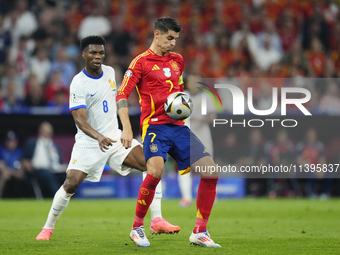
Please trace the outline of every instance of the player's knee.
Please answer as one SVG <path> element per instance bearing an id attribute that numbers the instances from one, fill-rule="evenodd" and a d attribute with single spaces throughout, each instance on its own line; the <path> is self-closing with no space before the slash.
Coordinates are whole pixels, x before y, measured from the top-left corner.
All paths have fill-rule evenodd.
<path id="1" fill-rule="evenodd" d="M 219 177 L 219 173 L 220 172 L 216 171 L 216 167 L 215 165 L 211 165 L 209 166 L 205 166 L 205 171 L 201 171 L 200 174 L 203 177 L 207 177 L 212 178 Z"/>
<path id="2" fill-rule="evenodd" d="M 148 167 L 147 171 L 148 173 L 149 174 L 156 178 L 160 179 L 162 178 L 163 170 L 163 169 Z"/>
<path id="3" fill-rule="evenodd" d="M 193 166 L 195 172 L 197 172 L 203 177 L 207 177 L 211 178 L 218 177 L 219 175 L 219 170 L 211 157 L 209 156 L 210 157 L 206 157 L 202 158 L 192 165 L 192 168 Z"/>
<path id="4" fill-rule="evenodd" d="M 149 159 L 148 160 L 146 166 L 147 164 L 147 172 L 151 175 L 157 178 L 161 178 L 164 170 L 164 161 L 163 157 L 157 156 L 158 157 L 153 157 Z"/>
<path id="5" fill-rule="evenodd" d="M 67 178 L 64 183 L 63 186 L 66 192 L 71 194 L 75 193 L 75 192 L 80 184 L 76 178 Z"/>

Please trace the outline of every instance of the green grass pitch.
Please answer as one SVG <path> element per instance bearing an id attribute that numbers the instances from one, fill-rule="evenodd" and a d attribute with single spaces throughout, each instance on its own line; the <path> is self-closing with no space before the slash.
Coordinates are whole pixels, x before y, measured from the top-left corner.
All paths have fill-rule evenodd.
<path id="1" fill-rule="evenodd" d="M 152 236 L 149 230 L 151 215 L 147 215 L 145 221 L 146 233 L 151 243 L 151 247 L 137 247 L 128 238 L 134 215 L 136 200 L 80 200 L 72 199 L 68 207 L 59 219 L 54 232 L 50 241 L 36 241 L 35 238 L 44 224 L 51 205 L 51 200 L 38 201 L 32 200 L 0 200 L 0 254 L 80 254 L 186 254 L 268 254 L 272 255 L 281 254 L 340 254 L 340 199 L 323 201 L 315 200 L 283 199 L 272 200 L 262 199 L 224 200 L 219 200 L 213 209 L 208 226 L 211 235 L 215 242 L 220 244 L 223 248 L 209 248 L 197 247 L 190 245 L 188 239 L 195 222 L 195 205 L 188 208 L 178 208 L 178 200 L 163 200 L 162 205 L 163 215 L 168 221 L 181 227 L 180 233 L 173 235 L 162 235 Z"/>

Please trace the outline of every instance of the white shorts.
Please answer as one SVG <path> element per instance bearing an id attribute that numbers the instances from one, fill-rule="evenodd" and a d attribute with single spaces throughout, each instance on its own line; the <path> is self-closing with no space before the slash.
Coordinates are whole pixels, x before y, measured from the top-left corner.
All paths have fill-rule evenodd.
<path id="1" fill-rule="evenodd" d="M 87 174 L 85 180 L 96 182 L 100 181 L 103 171 L 106 163 L 110 168 L 123 176 L 128 175 L 132 170 L 132 168 L 122 165 L 125 159 L 134 147 L 141 144 L 133 138 L 131 148 L 125 149 L 120 141 L 121 135 L 120 129 L 115 136 L 110 138 L 117 141 L 116 143 L 112 143 L 112 146 L 109 146 L 109 149 L 104 152 L 100 150 L 99 145 L 93 146 L 83 146 L 78 142 L 75 143 L 73 148 L 70 161 L 67 170 L 79 170 Z"/>

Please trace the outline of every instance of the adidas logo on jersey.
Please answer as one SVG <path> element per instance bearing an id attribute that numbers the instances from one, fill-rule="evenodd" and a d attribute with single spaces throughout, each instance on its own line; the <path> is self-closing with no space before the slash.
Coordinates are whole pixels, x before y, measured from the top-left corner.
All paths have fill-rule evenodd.
<path id="1" fill-rule="evenodd" d="M 153 70 L 160 70 L 160 68 L 155 64 L 152 69 Z"/>

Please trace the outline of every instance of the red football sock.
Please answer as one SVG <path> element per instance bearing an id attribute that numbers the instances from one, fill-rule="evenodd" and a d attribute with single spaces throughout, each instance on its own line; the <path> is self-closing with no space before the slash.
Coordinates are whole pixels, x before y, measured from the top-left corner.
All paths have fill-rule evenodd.
<path id="1" fill-rule="evenodd" d="M 216 187 L 218 179 L 219 178 L 209 178 L 203 177 L 205 178 L 201 178 L 198 190 L 196 202 L 197 210 L 197 214 L 196 223 L 194 231 L 194 233 L 198 233 L 203 231 L 207 229 L 206 228 L 210 213 L 215 199 L 216 193 Z"/>
<path id="2" fill-rule="evenodd" d="M 156 178 L 149 174 L 148 173 L 142 184 L 141 185 L 138 196 L 136 209 L 135 220 L 133 224 L 133 228 L 138 226 L 143 225 L 143 221 L 146 214 L 151 203 L 152 203 L 154 196 L 156 187 L 161 179 Z"/>

